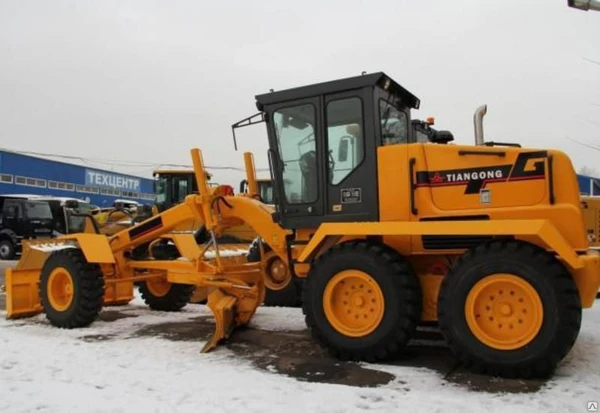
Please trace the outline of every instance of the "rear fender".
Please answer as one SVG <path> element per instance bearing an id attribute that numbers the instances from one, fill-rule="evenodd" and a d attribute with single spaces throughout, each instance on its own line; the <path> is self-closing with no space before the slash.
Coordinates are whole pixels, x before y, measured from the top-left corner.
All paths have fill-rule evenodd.
<path id="1" fill-rule="evenodd" d="M 505 236 L 513 236 L 517 239 L 529 242 L 556 253 L 571 271 L 578 270 L 584 268 L 584 262 L 566 240 L 548 220 L 497 220 L 495 221 L 463 221 L 387 222 L 343 223 L 326 223 L 321 225 L 304 249 L 298 258 L 298 262 L 307 262 L 317 257 L 334 245 L 344 236 L 356 237 L 373 235 L 390 236 L 454 235 Z"/>

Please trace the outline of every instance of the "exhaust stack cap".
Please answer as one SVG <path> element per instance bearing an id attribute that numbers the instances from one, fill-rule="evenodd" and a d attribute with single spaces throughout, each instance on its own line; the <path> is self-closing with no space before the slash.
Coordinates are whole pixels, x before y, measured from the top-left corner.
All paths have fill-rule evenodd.
<path id="1" fill-rule="evenodd" d="M 483 122 L 483 118 L 487 112 L 487 105 L 484 104 L 478 108 L 475 112 L 474 117 L 475 141 L 475 145 L 483 145 L 484 143 Z"/>
<path id="2" fill-rule="evenodd" d="M 586 11 L 592 10 L 596 11 L 600 11 L 600 0 L 568 0 L 568 6 L 572 8 L 578 9 Z"/>

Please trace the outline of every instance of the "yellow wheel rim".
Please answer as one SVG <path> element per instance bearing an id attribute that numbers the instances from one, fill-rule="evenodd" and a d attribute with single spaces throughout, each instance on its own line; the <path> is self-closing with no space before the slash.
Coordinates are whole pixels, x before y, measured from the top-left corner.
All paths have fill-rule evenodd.
<path id="1" fill-rule="evenodd" d="M 465 312 L 467 323 L 471 331 L 480 342 L 492 348 L 500 350 L 512 350 L 520 348 L 531 342 L 540 331 L 543 321 L 543 305 L 540 297 L 531 284 L 518 276 L 506 274 L 495 274 L 486 277 L 476 283 L 468 294 L 465 306 Z"/>
<path id="2" fill-rule="evenodd" d="M 146 280 L 146 284 L 147 288 L 152 295 L 156 297 L 162 297 L 168 294 L 169 290 L 170 292 L 171 284 L 166 279 L 166 278 L 161 276 L 156 278 Z"/>
<path id="3" fill-rule="evenodd" d="M 373 332 L 380 324 L 384 314 L 384 298 L 383 293 L 377 282 L 366 273 L 358 270 L 345 270 L 335 275 L 328 283 L 324 292 L 323 301 L 325 316 L 335 330 L 348 337 L 363 337 Z"/>
<path id="4" fill-rule="evenodd" d="M 61 267 L 56 267 L 49 275 L 47 287 L 47 293 L 49 302 L 53 309 L 57 311 L 64 311 L 68 309 L 73 301 L 74 293 L 74 284 L 73 279 L 69 271 L 65 268 Z"/>
<path id="5" fill-rule="evenodd" d="M 264 270 L 263 270 L 265 286 L 270 290 L 274 291 L 278 291 L 282 290 L 288 286 L 292 278 L 288 267 L 285 262 L 278 257 L 274 252 L 270 251 L 266 256 L 265 262 L 266 262 Z"/>

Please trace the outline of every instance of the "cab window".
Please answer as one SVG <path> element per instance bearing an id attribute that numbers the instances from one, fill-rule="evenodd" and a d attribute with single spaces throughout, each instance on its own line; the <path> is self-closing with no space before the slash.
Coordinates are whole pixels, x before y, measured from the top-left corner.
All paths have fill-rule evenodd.
<path id="1" fill-rule="evenodd" d="M 329 182 L 333 185 L 337 185 L 357 167 L 364 160 L 364 142 L 363 135 L 364 127 L 363 123 L 362 102 L 360 98 L 356 97 L 330 101 L 327 106 L 327 121 L 328 167 L 329 175 L 328 173 Z"/>
<path id="2" fill-rule="evenodd" d="M 391 103 L 383 99 L 380 99 L 379 104 L 380 120 L 380 124 L 382 140 L 383 145 L 399 144 L 408 143 L 408 121 L 406 113 L 400 110 Z"/>
<path id="3" fill-rule="evenodd" d="M 318 199 L 318 175 L 315 134 L 316 114 L 315 107 L 309 103 L 276 110 L 273 115 L 274 125 L 280 157 L 283 168 L 284 192 L 287 204 L 294 204 L 313 203 Z"/>

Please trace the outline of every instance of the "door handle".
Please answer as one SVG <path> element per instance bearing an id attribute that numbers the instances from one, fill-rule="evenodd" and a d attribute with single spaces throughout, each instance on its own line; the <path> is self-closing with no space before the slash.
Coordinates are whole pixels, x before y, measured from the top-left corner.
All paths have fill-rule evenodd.
<path id="1" fill-rule="evenodd" d="M 415 195 L 416 185 L 414 181 L 414 169 L 416 162 L 416 158 L 410 158 L 409 163 L 409 172 L 410 194 L 410 205 L 411 211 L 413 215 L 418 215 L 418 210 L 416 204 Z"/>

